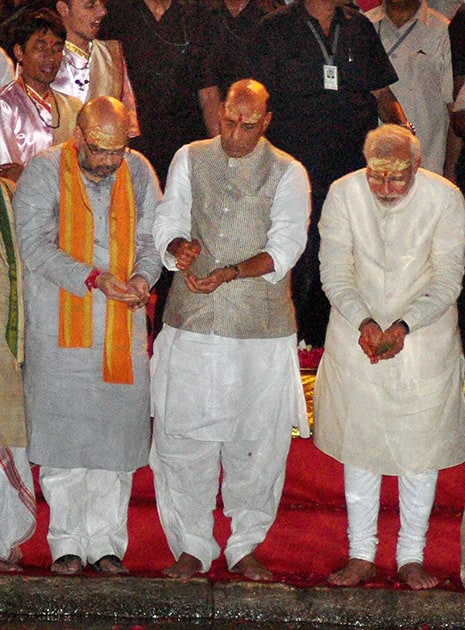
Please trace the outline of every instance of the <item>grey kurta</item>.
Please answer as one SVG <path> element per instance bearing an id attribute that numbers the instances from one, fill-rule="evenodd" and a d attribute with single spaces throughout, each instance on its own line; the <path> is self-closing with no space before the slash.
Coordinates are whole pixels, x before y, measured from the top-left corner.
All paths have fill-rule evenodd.
<path id="1" fill-rule="evenodd" d="M 62 146 L 57 146 L 31 159 L 19 180 L 14 200 L 14 206 L 19 242 L 25 268 L 26 334 L 26 360 L 25 371 L 26 411 L 30 443 L 30 461 L 52 467 L 74 468 L 79 467 L 129 471 L 147 463 L 149 444 L 149 381 L 145 310 L 135 311 L 133 319 L 133 357 L 134 385 L 105 384 L 102 379 L 103 340 L 105 323 L 106 299 L 99 290 L 93 292 L 94 343 L 91 349 L 62 349 L 57 344 L 59 286 L 82 297 L 87 291 L 84 282 L 91 268 L 70 258 L 57 247 L 59 204 L 59 163 Z M 144 276 L 151 287 L 160 274 L 161 263 L 154 247 L 151 232 L 156 206 L 162 194 L 150 164 L 139 153 L 131 152 L 125 157 L 131 172 L 137 207 L 137 242 L 135 272 Z M 93 212 L 95 228 L 94 253 L 94 266 L 106 270 L 109 264 L 108 215 L 112 187 L 115 179 L 113 175 L 97 183 L 84 179 Z"/>

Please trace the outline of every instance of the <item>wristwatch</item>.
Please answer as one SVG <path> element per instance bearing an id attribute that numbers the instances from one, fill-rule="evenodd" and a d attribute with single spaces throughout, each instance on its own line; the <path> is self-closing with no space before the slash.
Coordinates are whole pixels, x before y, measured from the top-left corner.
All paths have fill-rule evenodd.
<path id="1" fill-rule="evenodd" d="M 400 123 L 399 127 L 400 126 L 407 129 L 414 135 L 416 135 L 416 129 L 413 123 L 408 120 L 404 123 Z"/>

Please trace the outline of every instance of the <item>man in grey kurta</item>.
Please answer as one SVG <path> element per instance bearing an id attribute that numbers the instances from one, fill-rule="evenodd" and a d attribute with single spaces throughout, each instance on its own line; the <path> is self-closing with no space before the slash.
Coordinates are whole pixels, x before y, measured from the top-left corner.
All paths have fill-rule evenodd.
<path id="1" fill-rule="evenodd" d="M 420 142 L 406 130 L 389 124 L 368 133 L 364 150 L 368 166 L 335 182 L 327 196 L 319 226 L 322 240 L 320 254 L 323 285 L 331 304 L 331 315 L 325 343 L 325 353 L 317 374 L 314 402 L 316 446 L 343 463 L 349 526 L 349 563 L 328 578 L 335 585 L 352 586 L 374 575 L 381 474 L 399 476 L 400 525 L 396 556 L 400 579 L 415 590 L 435 587 L 439 581 L 423 569 L 423 551 L 439 470 L 465 461 L 465 409 L 463 393 L 463 356 L 457 322 L 456 300 L 461 287 L 464 264 L 465 206 L 460 190 L 440 176 L 420 168 Z"/>
<path id="2" fill-rule="evenodd" d="M 154 247 L 151 232 L 156 207 L 161 195 L 156 176 L 147 161 L 137 152 L 127 151 L 129 117 L 122 103 L 110 97 L 100 97 L 86 104 L 80 112 L 73 140 L 40 154 L 30 161 L 18 184 L 14 205 L 20 246 L 25 268 L 26 325 L 26 351 L 28 358 L 25 374 L 26 406 L 29 431 L 29 454 L 31 461 L 41 465 L 41 486 L 51 509 L 48 539 L 54 563 L 51 570 L 61 573 L 78 573 L 87 561 L 101 571 L 114 573 L 126 570 L 120 562 L 127 545 L 126 517 L 133 470 L 147 463 L 150 438 L 149 379 L 144 306 L 148 298 L 148 291 L 158 277 L 162 265 Z M 77 157 L 79 183 L 72 203 L 73 213 L 80 188 L 86 191 L 93 218 L 93 260 L 89 263 L 80 262 L 58 247 L 63 192 L 60 176 L 71 177 L 63 166 L 63 153 L 74 149 Z M 135 259 L 129 278 L 119 278 L 110 272 L 109 216 L 118 176 L 123 166 L 128 167 L 135 200 Z M 132 383 L 105 382 L 102 372 L 107 315 L 112 300 L 124 301 L 132 311 Z M 91 347 L 58 347 L 59 288 L 82 298 L 91 290 L 92 298 L 93 343 Z"/>

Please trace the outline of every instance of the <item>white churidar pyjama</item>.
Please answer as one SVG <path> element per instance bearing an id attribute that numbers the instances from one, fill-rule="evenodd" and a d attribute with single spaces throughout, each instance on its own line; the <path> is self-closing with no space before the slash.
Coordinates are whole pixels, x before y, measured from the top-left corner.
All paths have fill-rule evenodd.
<path id="1" fill-rule="evenodd" d="M 50 508 L 50 521 L 47 539 L 51 552 L 53 561 L 64 555 L 71 554 L 79 556 L 83 562 L 92 564 L 105 555 L 115 555 L 122 560 L 128 545 L 127 514 L 132 484 L 132 472 L 122 472 L 79 468 L 69 469 L 47 467 L 41 466 L 40 483 L 43 494 Z"/>
<path id="2" fill-rule="evenodd" d="M 157 508 L 171 550 L 176 560 L 185 552 L 201 560 L 202 571 L 208 571 L 212 561 L 219 556 L 219 547 L 213 536 L 213 512 L 216 506 L 216 497 L 218 493 L 220 466 L 223 467 L 222 495 L 225 515 L 231 518 L 231 535 L 227 543 L 225 555 L 229 569 L 233 568 L 241 558 L 253 552 L 257 545 L 262 542 L 275 518 L 284 482 L 286 461 L 291 434 L 288 424 L 280 423 L 260 439 L 250 441 L 212 442 L 167 435 L 161 427 L 162 423 L 155 419 L 153 442 L 150 457 L 150 464 L 154 472 Z"/>
<path id="3" fill-rule="evenodd" d="M 349 557 L 374 562 L 378 540 L 377 535 L 377 525 L 380 501 L 381 475 L 361 470 L 347 464 L 344 467 L 345 493 L 348 517 Z M 402 475 L 398 477 L 400 517 L 401 525 L 398 538 L 396 557 L 398 568 L 412 562 L 422 563 L 427 530 L 436 492 L 437 470 L 414 475 Z"/>

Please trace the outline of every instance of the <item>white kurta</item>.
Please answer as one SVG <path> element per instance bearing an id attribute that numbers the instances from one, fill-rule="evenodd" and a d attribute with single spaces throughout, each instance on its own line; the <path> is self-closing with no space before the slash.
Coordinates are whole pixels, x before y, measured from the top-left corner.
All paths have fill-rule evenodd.
<path id="1" fill-rule="evenodd" d="M 464 265 L 465 207 L 461 192 L 446 180 L 420 168 L 409 194 L 400 203 L 388 209 L 381 207 L 369 190 L 364 168 L 339 180 L 331 186 L 320 221 L 321 245 L 320 255 L 323 286 L 332 306 L 324 352 L 315 387 L 315 442 L 322 450 L 343 462 L 368 471 L 397 475 L 435 470 L 461 463 L 465 458 L 465 411 L 462 391 L 463 373 L 463 356 L 457 322 L 456 300 L 460 291 Z M 372 365 L 358 344 L 360 321 L 371 316 L 385 329 L 398 318 L 404 319 L 411 328 L 403 350 L 392 359 Z"/>
<path id="2" fill-rule="evenodd" d="M 57 146 L 31 159 L 19 179 L 13 203 L 20 247 L 25 269 L 26 339 L 25 389 L 30 441 L 29 448 L 31 461 L 50 467 L 103 469 L 121 471 L 130 471 L 147 463 L 150 440 L 149 395 L 149 370 L 145 310 L 141 309 L 133 313 L 133 359 L 134 385 L 103 383 L 102 369 L 103 347 L 106 312 L 106 298 L 99 290 L 93 292 L 93 348 L 58 348 L 58 308 L 59 286 L 81 297 L 86 294 L 85 280 L 92 269 L 67 255 L 57 247 L 60 193 L 59 186 L 59 165 L 61 146 Z M 151 232 L 156 207 L 161 194 L 153 169 L 142 155 L 131 150 L 125 157 L 132 176 L 137 208 L 135 273 L 141 274 L 152 287 L 161 271 L 161 262 L 154 248 Z M 92 208 L 94 223 L 94 266 L 107 271 L 109 263 L 109 210 L 111 194 L 115 178 L 114 174 L 97 183 L 83 178 Z"/>
<path id="3" fill-rule="evenodd" d="M 235 339 L 197 334 L 181 330 L 168 329 L 155 343 L 152 361 L 152 399 L 155 410 L 153 414 L 163 422 L 167 433 L 204 440 L 256 439 L 268 430 L 269 424 L 280 420 L 299 427 L 302 437 L 309 435 L 307 414 L 298 365 L 295 335 L 276 339 Z M 271 283 L 279 282 L 296 262 L 305 245 L 309 208 L 308 178 L 301 164 L 296 161 L 291 163 L 279 184 L 271 211 L 271 225 L 265 250 L 274 259 L 275 271 L 263 277 Z M 167 252 L 168 245 L 178 235 L 190 239 L 190 221 L 191 191 L 189 177 L 188 147 L 184 146 L 176 155 L 170 169 L 165 197 L 158 209 L 154 229 L 155 243 L 164 263 L 169 269 L 176 270 L 173 257 Z M 233 169 L 238 160 L 229 158 L 229 168 Z"/>
<path id="4" fill-rule="evenodd" d="M 441 14 L 428 7 L 424 0 L 418 12 L 405 24 L 398 29 L 386 15 L 383 4 L 367 12 L 367 16 L 373 23 L 387 53 L 402 37 L 416 20 L 415 26 L 400 44 L 389 56 L 399 78 L 390 87 L 403 108 L 407 117 L 414 125 L 422 147 L 422 167 L 441 174 L 443 170 L 447 136 L 449 124 L 448 104 L 453 102 L 453 85 L 450 44 L 448 32 L 448 20 Z"/>

